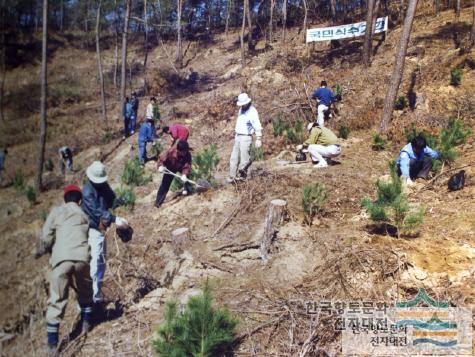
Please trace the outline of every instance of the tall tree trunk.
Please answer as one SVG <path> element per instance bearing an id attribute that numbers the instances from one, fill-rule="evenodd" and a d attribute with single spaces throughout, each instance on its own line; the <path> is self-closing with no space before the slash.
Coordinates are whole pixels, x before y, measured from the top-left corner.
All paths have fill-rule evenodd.
<path id="1" fill-rule="evenodd" d="M 114 72 L 113 81 L 115 89 L 117 90 L 117 82 L 118 62 L 118 58 L 119 38 L 119 32 L 118 15 L 117 0 L 114 0 L 114 19 L 115 37 L 115 41 L 114 62 Z"/>
<path id="2" fill-rule="evenodd" d="M 271 0 L 270 7 L 270 11 L 269 28 L 269 43 L 272 44 L 273 40 L 273 13 L 275 5 L 275 0 Z"/>
<path id="3" fill-rule="evenodd" d="M 473 2 L 473 12 L 472 25 L 470 35 L 470 48 L 472 48 L 475 43 L 475 0 Z"/>
<path id="4" fill-rule="evenodd" d="M 5 32 L 6 28 L 5 23 L 5 10 L 6 12 L 5 1 L 7 0 L 2 0 L 1 10 L 1 22 L 2 26 L 1 31 L 1 67 L 0 90 L 0 119 L 5 123 L 4 108 L 4 90 L 6 74 L 6 65 Z"/>
<path id="5" fill-rule="evenodd" d="M 307 24 L 308 13 L 307 0 L 302 0 L 304 8 L 304 12 L 303 29 L 304 39 L 304 43 L 306 42 L 306 38 Z"/>
<path id="6" fill-rule="evenodd" d="M 96 28 L 96 51 L 98 64 L 98 68 L 100 83 L 101 98 L 102 114 L 104 122 L 107 123 L 107 115 L 106 106 L 105 91 L 103 71 L 102 64 L 100 48 L 100 26 L 101 8 L 102 0 L 99 0 L 97 9 Z"/>
<path id="7" fill-rule="evenodd" d="M 63 32 L 64 26 L 64 0 L 61 0 L 60 5 L 60 31 Z"/>
<path id="8" fill-rule="evenodd" d="M 176 60 L 179 68 L 183 68 L 183 56 L 182 43 L 181 22 L 182 12 L 183 0 L 177 0 L 177 56 Z"/>
<path id="9" fill-rule="evenodd" d="M 147 4 L 147 0 L 144 0 L 144 53 L 145 51 L 143 67 L 144 83 L 144 93 L 146 94 L 148 93 L 147 76 L 146 69 L 147 71 L 148 51 L 148 21 Z"/>
<path id="10" fill-rule="evenodd" d="M 461 6 L 461 2 L 460 0 L 456 0 L 455 11 L 456 16 L 456 20 L 459 21 L 460 17 Z"/>
<path id="11" fill-rule="evenodd" d="M 399 18 L 399 22 L 402 23 L 404 19 L 404 10 L 405 4 L 404 0 L 400 0 L 400 5 Z"/>
<path id="12" fill-rule="evenodd" d="M 335 21 L 336 19 L 336 0 L 330 0 L 331 12 L 332 20 Z"/>
<path id="13" fill-rule="evenodd" d="M 368 0 L 367 2 L 366 25 L 364 42 L 363 47 L 363 55 L 362 57 L 364 66 L 369 67 L 371 63 L 372 42 L 373 36 L 373 13 L 375 5 L 375 0 Z"/>
<path id="14" fill-rule="evenodd" d="M 384 132 L 387 130 L 389 121 L 391 120 L 394 104 L 401 81 L 403 75 L 406 52 L 409 41 L 418 0 L 409 0 L 408 7 L 397 51 L 396 60 L 384 104 L 380 127 L 380 132 Z"/>
<path id="15" fill-rule="evenodd" d="M 243 3 L 243 7 L 242 24 L 240 37 L 241 53 L 241 64 L 243 69 L 245 68 L 246 64 L 245 56 L 244 41 L 244 35 L 246 19 L 246 12 L 247 0 L 244 0 Z"/>
<path id="16" fill-rule="evenodd" d="M 41 76 L 41 97 L 40 120 L 40 132 L 37 153 L 37 160 L 35 188 L 36 192 L 39 193 L 42 187 L 42 177 L 44 162 L 46 138 L 46 133 L 47 125 L 46 121 L 47 101 L 47 51 L 48 29 L 48 0 L 43 0 L 43 16 L 42 53 Z"/>
<path id="17" fill-rule="evenodd" d="M 283 16 L 282 33 L 282 42 L 286 43 L 285 42 L 285 38 L 287 14 L 287 0 L 283 0 L 282 10 Z"/>
<path id="18" fill-rule="evenodd" d="M 227 37 L 229 26 L 229 22 L 231 10 L 232 2 L 232 0 L 227 0 L 226 16 L 225 25 L 225 34 Z"/>
<path id="19" fill-rule="evenodd" d="M 129 20 L 130 16 L 131 0 L 125 0 L 126 6 L 126 11 L 124 20 L 124 24 L 122 40 L 122 53 L 121 76 L 120 98 L 119 113 L 119 119 L 122 114 L 122 107 L 125 100 L 126 94 L 126 78 L 127 56 L 127 39 Z"/>
<path id="20" fill-rule="evenodd" d="M 254 47 L 253 34 L 252 23 L 251 19 L 250 2 L 249 0 L 244 0 L 247 1 L 246 12 L 247 17 L 248 33 L 248 48 L 251 50 L 253 50 L 255 46 Z"/>
<path id="21" fill-rule="evenodd" d="M 85 31 L 86 36 L 89 30 L 88 24 L 89 10 L 89 0 L 86 0 L 85 5 L 85 24 L 84 22 L 85 30 Z"/>
<path id="22" fill-rule="evenodd" d="M 434 9 L 435 15 L 438 15 L 440 10 L 440 0 L 434 0 Z"/>

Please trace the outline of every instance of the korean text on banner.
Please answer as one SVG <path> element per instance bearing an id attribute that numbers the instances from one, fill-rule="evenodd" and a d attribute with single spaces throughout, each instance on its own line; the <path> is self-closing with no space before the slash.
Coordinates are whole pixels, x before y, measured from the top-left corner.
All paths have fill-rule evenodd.
<path id="1" fill-rule="evenodd" d="M 351 38 L 365 35 L 366 26 L 366 22 L 358 22 L 360 23 L 349 24 L 331 27 L 312 29 L 307 30 L 306 39 L 306 43 L 320 41 L 326 41 L 338 39 Z M 387 31 L 388 27 L 388 15 L 387 17 L 377 19 L 375 25 L 375 33 L 379 33 Z"/>

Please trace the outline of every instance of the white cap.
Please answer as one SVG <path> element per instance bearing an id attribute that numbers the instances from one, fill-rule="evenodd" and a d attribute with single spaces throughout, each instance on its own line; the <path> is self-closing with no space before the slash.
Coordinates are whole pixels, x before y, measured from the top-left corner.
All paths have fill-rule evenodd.
<path id="1" fill-rule="evenodd" d="M 251 102 L 251 98 L 249 97 L 247 93 L 241 93 L 238 97 L 237 105 L 239 106 L 243 106 Z"/>
<path id="2" fill-rule="evenodd" d="M 86 174 L 89 180 L 94 183 L 99 184 L 106 182 L 108 178 L 107 176 L 105 167 L 102 163 L 98 161 L 94 161 L 86 170 Z"/>

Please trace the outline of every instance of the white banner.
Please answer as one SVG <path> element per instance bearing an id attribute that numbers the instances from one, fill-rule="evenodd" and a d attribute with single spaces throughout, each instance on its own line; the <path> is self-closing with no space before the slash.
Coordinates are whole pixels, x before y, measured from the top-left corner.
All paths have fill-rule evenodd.
<path id="1" fill-rule="evenodd" d="M 331 27 L 312 29 L 307 30 L 306 38 L 306 42 L 326 41 L 331 40 L 348 38 L 352 38 L 365 35 L 366 21 L 357 23 L 349 24 Z M 375 33 L 379 33 L 387 31 L 388 27 L 388 16 L 382 18 L 377 18 L 375 26 Z"/>

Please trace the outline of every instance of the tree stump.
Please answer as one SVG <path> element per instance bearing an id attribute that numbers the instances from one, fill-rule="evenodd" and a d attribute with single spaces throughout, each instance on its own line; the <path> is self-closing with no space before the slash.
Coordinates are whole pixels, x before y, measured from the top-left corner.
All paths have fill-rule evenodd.
<path id="1" fill-rule="evenodd" d="M 172 236 L 171 238 L 172 242 L 173 250 L 176 255 L 178 255 L 182 254 L 186 245 L 191 241 L 191 237 L 190 233 L 189 228 L 183 227 L 181 228 L 176 229 L 172 232 Z"/>
<path id="2" fill-rule="evenodd" d="M 275 235 L 278 227 L 282 222 L 284 218 L 286 211 L 287 201 L 280 199 L 276 199 L 271 201 L 267 212 L 265 226 L 265 230 L 261 241 L 260 250 L 260 254 L 262 259 L 265 264 L 268 260 L 268 256 L 271 251 L 272 242 Z"/>

